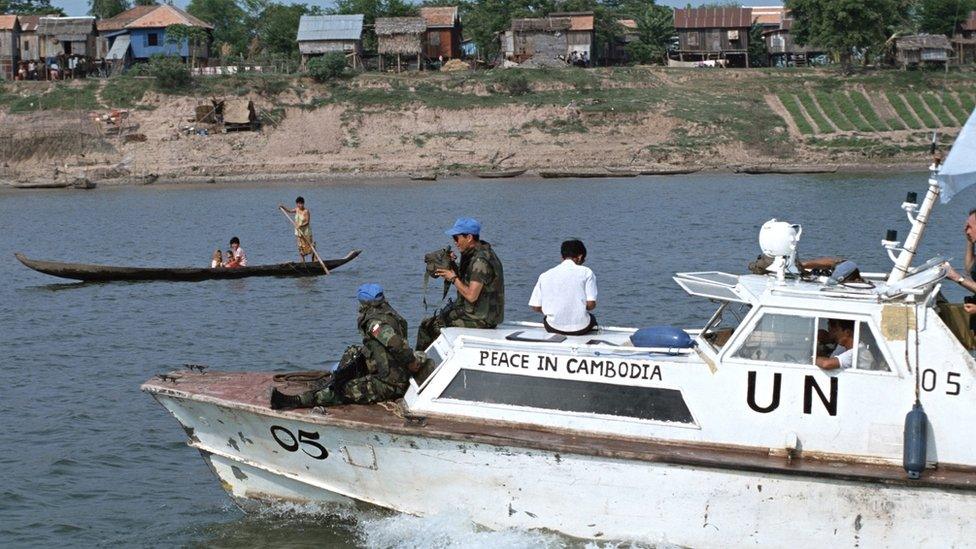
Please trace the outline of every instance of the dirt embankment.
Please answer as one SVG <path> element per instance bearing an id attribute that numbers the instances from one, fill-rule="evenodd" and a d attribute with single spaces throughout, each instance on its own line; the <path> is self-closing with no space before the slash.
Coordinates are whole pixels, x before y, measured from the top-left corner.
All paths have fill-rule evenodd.
<path id="1" fill-rule="evenodd" d="M 83 111 L 48 110 L 31 114 L 0 114 L 0 182 L 19 184 L 83 178 L 109 183 L 147 183 L 159 180 L 190 180 L 349 176 L 461 175 L 493 170 L 638 172 L 643 170 L 683 168 L 726 170 L 756 166 L 878 169 L 893 165 L 924 166 L 924 128 L 909 128 L 883 92 L 855 81 L 845 96 L 812 91 L 809 78 L 785 84 L 764 72 L 666 72 L 626 73 L 624 78 L 610 73 L 587 83 L 533 82 L 533 92 L 508 99 L 492 93 L 492 82 L 475 81 L 451 88 L 445 79 L 392 84 L 367 81 L 340 91 L 323 91 L 300 83 L 272 95 L 252 91 L 244 96 L 253 99 L 264 121 L 260 131 L 221 133 L 220 128 L 191 122 L 195 106 L 206 98 L 145 92 L 129 113 L 127 136 L 112 135 L 97 117 L 111 110 L 98 95 L 98 109 Z M 972 96 L 952 94 L 953 108 L 959 111 Z M 455 102 L 430 100 L 438 92 Z M 932 119 L 931 97 L 924 97 Z M 947 122 L 942 132 L 954 131 Z"/>

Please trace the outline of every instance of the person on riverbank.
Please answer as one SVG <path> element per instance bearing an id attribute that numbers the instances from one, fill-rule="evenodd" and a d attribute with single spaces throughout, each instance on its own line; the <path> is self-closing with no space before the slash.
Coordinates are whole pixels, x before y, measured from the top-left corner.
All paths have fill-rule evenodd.
<path id="1" fill-rule="evenodd" d="M 291 209 L 287 208 L 283 205 L 279 204 L 279 208 L 288 213 L 294 215 L 295 233 L 298 250 L 303 264 L 306 260 L 306 256 L 310 256 L 313 261 L 315 260 L 313 249 L 315 246 L 314 240 L 310 226 L 310 211 L 306 208 L 303 196 L 298 196 L 295 201 L 295 208 Z"/>
<path id="2" fill-rule="evenodd" d="M 357 326 L 362 339 L 362 345 L 351 345 L 345 351 L 333 376 L 333 381 L 324 389 L 308 391 L 297 395 L 288 395 L 272 388 L 269 401 L 272 409 L 299 407 L 330 406 L 348 403 L 368 404 L 401 398 L 408 388 L 410 373 L 418 370 L 418 362 L 408 342 L 408 324 L 386 300 L 382 286 L 375 284 L 362 284 L 357 291 L 357 298 L 360 304 Z"/>
<path id="3" fill-rule="evenodd" d="M 544 314 L 543 325 L 548 332 L 566 335 L 583 335 L 591 332 L 598 326 L 595 317 L 591 312 L 596 307 L 597 288 L 593 271 L 584 265 L 587 253 L 585 246 L 579 239 L 563 241 L 561 248 L 562 262 L 539 276 L 528 303 L 530 309 Z"/>
<path id="4" fill-rule="evenodd" d="M 458 218 L 453 226 L 445 232 L 454 242 L 457 249 L 462 255 L 457 269 L 437 269 L 433 275 L 453 285 L 457 292 L 457 300 L 449 301 L 447 305 L 433 315 L 424 319 L 418 328 L 416 350 L 425 351 L 439 335 L 443 327 L 494 328 L 504 320 L 504 278 L 502 264 L 489 243 L 480 239 L 481 224 L 474 218 Z"/>
<path id="5" fill-rule="evenodd" d="M 231 248 L 230 253 L 231 257 L 229 261 L 224 264 L 224 267 L 229 268 L 247 267 L 247 258 L 242 246 L 241 248 L 239 238 L 235 236 L 229 242 Z"/>

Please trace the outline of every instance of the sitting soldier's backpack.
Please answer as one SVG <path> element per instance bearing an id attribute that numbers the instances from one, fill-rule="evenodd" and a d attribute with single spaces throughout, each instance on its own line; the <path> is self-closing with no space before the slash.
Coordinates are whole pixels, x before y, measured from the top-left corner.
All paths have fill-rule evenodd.
<path id="1" fill-rule="evenodd" d="M 426 269 L 425 271 L 423 287 L 423 303 L 426 311 L 427 307 L 427 302 L 426 298 L 429 279 L 434 278 L 437 270 L 443 269 L 450 270 L 456 273 L 456 266 L 451 257 L 451 251 L 450 247 L 445 247 L 429 253 L 425 254 L 424 259 Z M 442 300 L 446 297 L 451 285 L 450 283 L 445 280 L 443 289 Z"/>

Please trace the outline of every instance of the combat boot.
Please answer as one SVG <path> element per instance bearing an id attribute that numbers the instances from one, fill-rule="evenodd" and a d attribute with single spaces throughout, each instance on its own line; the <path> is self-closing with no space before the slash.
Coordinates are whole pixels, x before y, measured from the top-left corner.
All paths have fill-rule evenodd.
<path id="1" fill-rule="evenodd" d="M 272 387 L 270 395 L 270 408 L 274 410 L 299 407 L 302 405 L 300 395 L 290 395 L 280 392 L 274 387 Z"/>

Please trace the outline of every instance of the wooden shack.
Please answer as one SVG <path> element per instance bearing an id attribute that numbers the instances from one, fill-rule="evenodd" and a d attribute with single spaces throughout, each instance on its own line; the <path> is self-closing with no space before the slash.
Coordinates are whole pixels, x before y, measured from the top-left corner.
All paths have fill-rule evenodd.
<path id="1" fill-rule="evenodd" d="M 20 60 L 19 53 L 19 41 L 20 27 L 18 19 L 16 15 L 0 15 L 0 80 L 12 80 L 16 78 L 17 66 Z"/>
<path id="2" fill-rule="evenodd" d="M 363 14 L 348 15 L 301 16 L 297 36 L 303 67 L 310 58 L 333 52 L 340 52 L 345 54 L 354 69 L 361 64 L 362 48 Z"/>
<path id="3" fill-rule="evenodd" d="M 39 54 L 42 59 L 53 58 L 62 55 L 69 56 L 78 55 L 93 58 L 96 53 L 95 34 L 95 18 L 88 16 L 83 17 L 41 17 L 38 22 L 37 33 L 39 44 Z"/>
<path id="4" fill-rule="evenodd" d="M 954 57 L 957 64 L 966 64 L 976 62 L 976 10 L 970 12 L 968 18 L 959 24 L 954 35 L 951 40 L 952 45 L 955 53 Z"/>
<path id="5" fill-rule="evenodd" d="M 416 57 L 418 69 L 422 68 L 423 64 L 422 59 L 425 49 L 425 41 L 426 25 L 422 17 L 391 17 L 389 18 L 376 18 L 375 23 L 375 31 L 378 43 L 378 52 L 380 56 L 380 70 L 383 70 L 383 55 L 396 55 L 396 72 L 402 71 L 402 57 Z"/>
<path id="6" fill-rule="evenodd" d="M 594 12 L 560 12 L 551 14 L 547 17 L 513 19 L 511 26 L 511 57 L 515 62 L 523 63 L 532 60 L 534 65 L 552 63 L 567 62 L 575 54 L 588 64 L 592 58 L 594 37 Z M 502 37 L 503 43 L 503 51 L 508 51 L 505 42 L 507 35 Z"/>
<path id="7" fill-rule="evenodd" d="M 782 20 L 778 28 L 763 32 L 769 67 L 778 67 L 806 66 L 811 58 L 826 52 L 825 48 L 809 44 L 801 46 L 796 43 L 791 32 L 793 24 L 793 19 L 787 17 Z"/>
<path id="8" fill-rule="evenodd" d="M 948 38 L 944 35 L 919 34 L 900 37 L 895 40 L 896 61 L 904 68 L 913 65 L 932 63 L 947 63 L 953 50 Z"/>
<path id="9" fill-rule="evenodd" d="M 20 27 L 20 59 L 23 61 L 40 61 L 39 46 L 39 42 L 37 32 L 40 16 L 34 15 L 17 15 Z"/>
<path id="10" fill-rule="evenodd" d="M 430 59 L 452 59 L 461 57 L 462 29 L 457 6 L 440 6 L 436 7 L 420 7 L 420 15 L 424 20 L 426 27 L 426 36 L 425 55 Z"/>
<path id="11" fill-rule="evenodd" d="M 749 67 L 748 50 L 749 32 L 753 21 L 751 8 L 727 7 L 717 8 L 687 8 L 674 10 L 674 24 L 679 40 L 677 52 L 679 62 L 692 61 L 720 61 L 727 66 Z"/>

